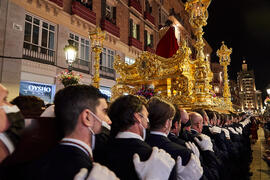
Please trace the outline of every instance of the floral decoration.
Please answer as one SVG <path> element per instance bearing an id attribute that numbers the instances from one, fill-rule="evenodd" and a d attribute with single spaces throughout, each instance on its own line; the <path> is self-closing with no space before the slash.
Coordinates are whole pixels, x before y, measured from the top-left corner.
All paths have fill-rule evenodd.
<path id="1" fill-rule="evenodd" d="M 79 82 L 82 77 L 82 75 L 74 72 L 72 71 L 68 72 L 70 71 L 66 70 L 64 71 L 62 71 L 57 77 L 59 81 L 61 81 L 62 84 L 66 87 L 70 85 L 75 85 L 79 84 Z"/>
<path id="2" fill-rule="evenodd" d="M 150 99 L 151 97 L 155 95 L 154 90 L 153 88 L 147 88 L 146 86 L 142 86 L 142 87 L 136 94 L 140 96 L 144 96 L 146 99 Z"/>

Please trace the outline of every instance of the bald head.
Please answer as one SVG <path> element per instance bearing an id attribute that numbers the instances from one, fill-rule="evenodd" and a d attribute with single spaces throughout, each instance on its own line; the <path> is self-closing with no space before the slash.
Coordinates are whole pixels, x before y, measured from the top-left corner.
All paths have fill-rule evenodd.
<path id="1" fill-rule="evenodd" d="M 191 112 L 189 115 L 191 123 L 191 128 L 195 130 L 200 133 L 202 132 L 203 121 L 203 117 L 198 113 L 194 112 Z"/>
<path id="2" fill-rule="evenodd" d="M 180 111 L 181 123 L 186 124 L 189 119 L 189 116 L 185 109 L 180 109 Z"/>

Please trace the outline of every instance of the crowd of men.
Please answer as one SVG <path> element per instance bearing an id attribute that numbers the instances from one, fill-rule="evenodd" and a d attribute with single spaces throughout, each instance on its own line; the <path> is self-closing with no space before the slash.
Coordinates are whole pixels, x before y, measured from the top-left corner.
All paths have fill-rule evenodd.
<path id="1" fill-rule="evenodd" d="M 158 179 L 162 180 L 169 179 L 197 180 L 202 179 L 208 180 L 229 179 L 249 179 L 251 175 L 249 171 L 249 166 L 252 160 L 252 156 L 249 136 L 251 120 L 246 114 L 221 114 L 210 110 L 194 109 L 187 111 L 158 97 L 153 97 L 148 100 L 139 96 L 125 95 L 119 97 L 108 105 L 106 97 L 96 87 L 84 85 L 69 86 L 58 91 L 55 96 L 54 103 L 41 113 L 42 123 L 53 121 L 54 129 L 57 134 L 56 144 L 50 146 L 42 142 L 37 145 L 30 144 L 30 148 L 24 148 L 28 142 L 37 137 L 25 129 L 33 129 L 37 117 L 31 119 L 23 117 L 27 105 L 23 103 L 19 104 L 14 101 L 10 104 L 7 100 L 8 90 L 0 84 L 0 179 L 58 179 L 92 180 L 121 179 L 125 180 L 140 179 Z M 21 152 L 23 159 L 17 158 Z M 38 127 L 40 131 L 46 126 Z M 28 133 L 28 139 L 23 135 Z M 29 112 L 35 106 L 31 106 Z M 18 102 L 25 102 L 24 99 Z"/>

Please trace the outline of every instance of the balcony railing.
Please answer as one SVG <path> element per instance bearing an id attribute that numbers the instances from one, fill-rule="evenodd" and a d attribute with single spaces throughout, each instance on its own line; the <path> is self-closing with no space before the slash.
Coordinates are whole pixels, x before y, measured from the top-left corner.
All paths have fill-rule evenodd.
<path id="1" fill-rule="evenodd" d="M 151 53 L 155 54 L 155 50 L 149 46 L 146 46 L 145 49 L 145 51 L 151 52 Z"/>
<path id="2" fill-rule="evenodd" d="M 23 58 L 26 59 L 33 61 L 39 62 L 42 63 L 55 65 L 56 59 L 55 51 L 50 49 L 48 49 L 44 47 L 37 46 L 37 45 L 26 42 L 24 42 L 23 53 Z"/>
<path id="3" fill-rule="evenodd" d="M 154 25 L 155 25 L 155 19 L 149 12 L 145 11 L 144 14 L 144 18 L 148 20 Z"/>
<path id="4" fill-rule="evenodd" d="M 78 15 L 80 17 L 92 23 L 92 24 L 96 24 L 96 13 L 90 10 L 92 9 L 88 8 L 84 5 L 77 1 L 73 1 L 72 4 L 72 14 Z"/>
<path id="5" fill-rule="evenodd" d="M 115 80 L 115 70 L 114 69 L 103 66 L 100 66 L 100 77 L 108 79 Z"/>
<path id="6" fill-rule="evenodd" d="M 132 46 L 133 46 L 141 50 L 142 50 L 142 43 L 138 40 L 132 37 L 129 37 L 129 45 Z"/>
<path id="7" fill-rule="evenodd" d="M 74 69 L 74 70 L 88 74 L 91 74 L 92 71 L 91 68 L 92 70 L 91 65 L 91 61 L 89 61 L 77 58 L 76 60 L 72 65 L 72 69 Z"/>
<path id="8" fill-rule="evenodd" d="M 63 0 L 48 0 L 52 2 L 53 2 L 58 5 L 58 6 L 63 7 Z"/>
<path id="9" fill-rule="evenodd" d="M 110 22 L 110 21 L 103 18 L 101 20 L 101 25 L 100 23 L 102 30 L 105 30 L 110 33 L 114 35 L 119 38 L 120 36 L 120 28 L 114 24 Z"/>
<path id="10" fill-rule="evenodd" d="M 140 13 L 142 14 L 142 8 L 140 4 L 139 0 L 129 0 L 129 6 L 134 8 L 135 9 Z"/>

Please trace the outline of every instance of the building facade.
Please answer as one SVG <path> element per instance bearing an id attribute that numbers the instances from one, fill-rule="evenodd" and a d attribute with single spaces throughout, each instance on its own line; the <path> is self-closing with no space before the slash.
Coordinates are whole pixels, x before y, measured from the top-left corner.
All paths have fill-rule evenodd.
<path id="1" fill-rule="evenodd" d="M 229 83 L 231 95 L 231 100 L 233 108 L 238 112 L 241 112 L 241 100 L 239 94 L 239 88 L 237 82 L 234 80 L 229 80 Z"/>
<path id="2" fill-rule="evenodd" d="M 239 72 L 238 73 L 237 81 L 239 88 L 240 92 L 239 92 L 241 103 L 241 107 L 242 111 L 249 112 L 255 114 L 261 114 L 263 108 L 262 104 L 261 91 L 256 90 L 255 80 L 254 71 L 252 70 L 248 70 L 247 64 L 245 60 L 244 59 L 242 66 L 242 70 Z"/>
<path id="3" fill-rule="evenodd" d="M 0 0 L 0 82 L 10 90 L 9 100 L 21 94 L 28 95 L 36 95 L 40 97 L 48 103 L 52 103 L 55 92 L 64 86 L 56 79 L 58 74 L 68 67 L 65 58 L 63 50 L 69 39 L 72 39 L 78 47 L 78 53 L 76 61 L 73 64 L 73 71 L 78 72 L 83 75 L 81 83 L 86 84 L 90 84 L 94 71 L 94 54 L 91 49 L 91 42 L 88 36 L 88 32 L 94 30 L 98 25 L 106 32 L 106 36 L 103 46 L 103 50 L 100 56 L 100 88 L 102 92 L 110 96 L 110 89 L 116 82 L 116 74 L 113 68 L 114 56 L 119 54 L 122 59 L 128 63 L 133 63 L 138 55 L 143 51 L 155 52 L 155 48 L 159 40 L 158 35 L 159 27 L 163 26 L 166 20 L 169 19 L 173 21 L 175 27 L 175 31 L 178 41 L 186 40 L 195 55 L 195 37 L 188 20 L 188 15 L 185 11 L 183 1 L 175 0 Z M 205 49 L 205 53 L 210 54 L 212 50 L 205 40 L 206 45 Z"/>

